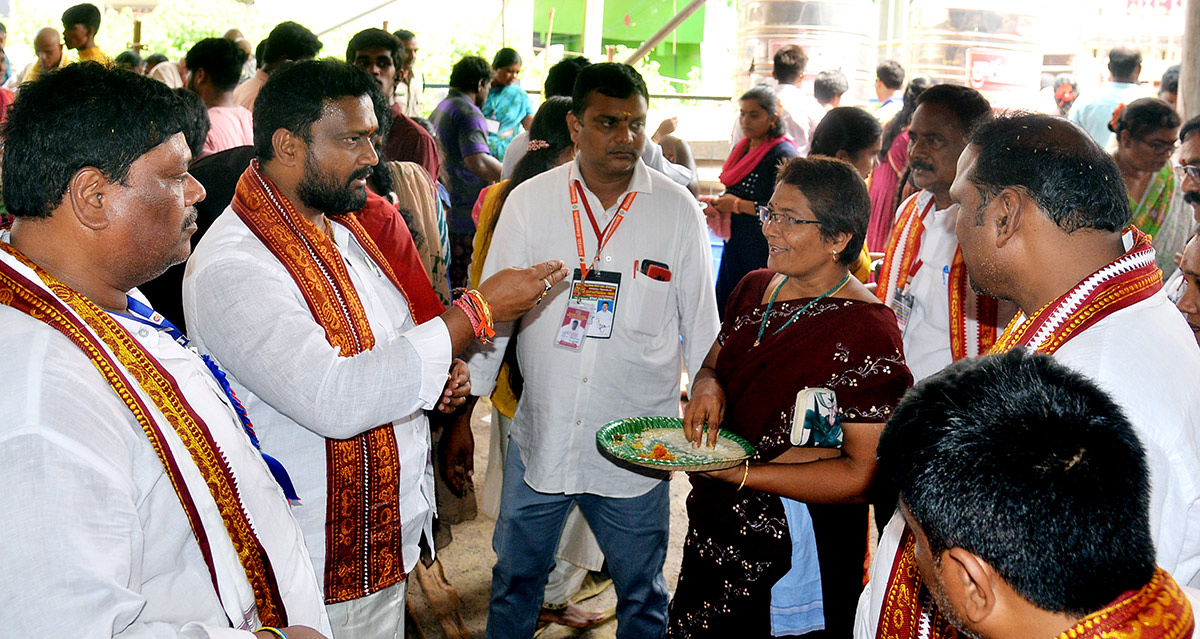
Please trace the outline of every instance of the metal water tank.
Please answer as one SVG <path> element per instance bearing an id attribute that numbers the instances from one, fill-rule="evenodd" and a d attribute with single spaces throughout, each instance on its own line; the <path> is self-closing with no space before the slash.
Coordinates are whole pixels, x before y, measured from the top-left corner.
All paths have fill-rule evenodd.
<path id="1" fill-rule="evenodd" d="M 909 77 L 927 73 L 940 81 L 969 86 L 980 90 L 996 108 L 1018 108 L 1034 105 L 1039 87 L 1043 57 L 1041 29 L 1045 27 L 1043 13 L 1036 2 L 1028 0 L 1008 0 L 1001 5 L 989 0 L 913 0 L 909 7 L 906 67 Z"/>
<path id="2" fill-rule="evenodd" d="M 810 91 L 813 78 L 822 70 L 840 69 L 850 82 L 850 90 L 842 98 L 842 104 L 859 104 L 874 96 L 873 91 L 878 7 L 872 0 L 833 0 L 811 1 L 789 0 L 739 0 L 738 13 L 735 86 L 740 92 L 760 83 L 772 83 L 773 55 L 783 46 L 796 44 L 804 48 L 809 57 L 804 85 Z"/>

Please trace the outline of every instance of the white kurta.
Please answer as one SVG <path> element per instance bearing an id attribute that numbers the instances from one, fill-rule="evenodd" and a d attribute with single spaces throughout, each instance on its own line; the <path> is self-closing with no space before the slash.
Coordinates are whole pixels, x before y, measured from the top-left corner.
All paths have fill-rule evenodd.
<path id="1" fill-rule="evenodd" d="M 634 473 L 616 465 L 598 451 L 594 433 L 607 422 L 619 418 L 654 415 L 677 416 L 681 360 L 693 374 L 700 367 L 719 330 L 707 230 L 695 199 L 683 188 L 638 161 L 628 190 L 638 194 L 597 262 L 597 269 L 621 273 L 611 339 L 586 338 L 578 353 L 554 346 L 568 303 L 569 281 L 560 282 L 521 322 L 517 354 L 526 385 L 512 423 L 511 436 L 519 447 L 526 467 L 525 480 L 537 492 L 629 497 L 641 495 L 655 487 L 664 476 Z M 579 262 L 567 179 L 580 176 L 577 161 L 545 172 L 516 188 L 505 203 L 483 271 L 484 278 L 508 266 L 527 267 L 546 260 L 559 259 L 576 269 Z M 513 325 L 499 325 L 494 345 L 475 349 L 470 359 L 473 394 L 490 395 Z M 661 262 L 673 273 L 669 282 L 655 280 L 635 271 L 635 265 L 646 260 Z M 585 186 L 586 197 L 601 229 L 613 218 L 624 195 L 607 211 Z M 587 261 L 596 254 L 597 240 L 581 204 L 580 215 Z"/>
<path id="2" fill-rule="evenodd" d="M 1200 396 L 1200 389 L 1195 380 L 1200 367 L 1200 349 L 1178 310 L 1161 291 L 1154 296 L 1108 316 L 1071 339 L 1054 354 L 1055 359 L 1094 380 L 1125 411 L 1145 450 L 1151 485 L 1150 521 L 1158 565 L 1169 572 L 1181 585 L 1200 586 Z M 860 598 L 854 636 L 861 638 L 874 637 L 887 585 L 904 524 L 897 512 L 881 536 L 871 568 L 871 580 Z"/>
<path id="3" fill-rule="evenodd" d="M 916 382 L 936 373 L 953 361 L 950 340 L 950 321 L 948 281 L 951 265 L 958 246 L 956 232 L 957 208 L 951 207 L 941 210 L 933 210 L 926 216 L 918 256 L 921 266 L 908 282 L 906 291 L 913 296 L 914 302 L 910 317 L 902 335 L 905 359 Z M 918 212 L 925 204 L 918 203 Z"/>
<path id="4" fill-rule="evenodd" d="M 7 306 L 0 308 L 0 372 L 7 389 L 0 397 L 4 425 L 0 433 L 0 508 L 7 520 L 0 530 L 0 596 L 5 636 L 34 637 L 55 634 L 74 637 L 249 637 L 247 630 L 232 630 L 189 522 L 159 459 L 138 422 L 82 351 L 59 332 Z M 188 402 L 202 418 L 237 479 L 237 487 L 248 518 L 270 559 L 292 625 L 307 625 L 329 634 L 321 591 L 296 522 L 281 491 L 246 435 L 221 389 L 198 356 L 143 324 L 116 316 L 138 341 L 175 378 Z M 207 497 L 199 469 L 187 458 L 175 458 L 196 502 Z M 233 551 L 228 539 L 215 539 L 212 530 L 223 530 L 220 523 L 207 527 L 217 563 Z"/>
<path id="5" fill-rule="evenodd" d="M 188 262 L 183 289 L 183 304 L 191 337 L 198 348 L 217 357 L 229 372 L 235 391 L 249 390 L 254 396 L 245 405 L 255 424 L 263 449 L 287 466 L 303 504 L 293 509 L 303 531 L 318 578 L 324 583 L 327 474 L 325 438 L 349 438 L 381 424 L 392 423 L 400 456 L 400 504 L 405 571 L 413 569 L 419 557 L 418 543 L 423 532 L 430 535 L 434 504 L 428 421 L 423 411 L 434 408 L 445 384 L 452 357 L 449 333 L 439 317 L 416 328 L 406 301 L 345 228 L 331 223 L 335 241 L 368 317 L 375 340 L 374 348 L 347 359 L 329 344 L 289 273 L 230 208 L 215 221 Z"/>

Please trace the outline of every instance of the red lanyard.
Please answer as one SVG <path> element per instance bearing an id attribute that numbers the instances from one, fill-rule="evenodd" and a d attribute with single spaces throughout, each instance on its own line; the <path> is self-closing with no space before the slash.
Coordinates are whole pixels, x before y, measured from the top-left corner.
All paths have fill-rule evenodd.
<path id="1" fill-rule="evenodd" d="M 920 250 L 923 239 L 924 225 L 924 221 L 929 212 L 934 209 L 935 201 L 932 197 L 920 216 L 918 222 L 919 227 L 913 231 L 917 233 L 916 240 L 912 247 L 913 255 L 913 262 L 910 268 L 906 282 L 912 279 L 924 263 L 920 258 Z"/>
<path id="2" fill-rule="evenodd" d="M 636 192 L 631 192 L 626 195 L 615 215 L 609 222 L 603 231 L 601 231 L 584 194 L 582 185 L 576 180 L 571 180 L 569 175 L 569 190 L 572 208 L 581 276 L 581 281 L 586 281 L 588 273 L 598 260 L 604 248 L 622 222 L 624 214 L 628 211 L 636 196 Z M 597 251 L 590 263 L 585 263 L 585 252 L 579 205 L 581 200 L 598 241 Z"/>

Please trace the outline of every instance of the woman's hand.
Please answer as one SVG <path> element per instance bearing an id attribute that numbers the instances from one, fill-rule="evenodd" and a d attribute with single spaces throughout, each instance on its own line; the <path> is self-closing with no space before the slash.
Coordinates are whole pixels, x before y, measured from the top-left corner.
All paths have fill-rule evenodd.
<path id="1" fill-rule="evenodd" d="M 715 207 L 718 211 L 724 214 L 734 214 L 738 213 L 738 204 L 742 199 L 728 193 L 724 193 L 711 201 L 711 206 Z"/>
<path id="2" fill-rule="evenodd" d="M 478 289 L 490 306 L 494 321 L 498 323 L 515 320 L 531 309 L 538 303 L 545 292 L 567 276 L 569 271 L 561 260 L 552 260 L 524 269 L 512 267 L 497 272 L 479 285 Z"/>
<path id="3" fill-rule="evenodd" d="M 470 392 L 470 373 L 465 361 L 456 358 L 453 362 L 450 371 L 442 396 L 437 406 L 438 411 L 448 414 L 454 412 L 466 402 Z"/>
<path id="4" fill-rule="evenodd" d="M 719 427 L 723 419 L 725 400 L 724 392 L 718 380 L 712 374 L 701 377 L 699 373 L 692 389 L 692 394 L 685 409 L 683 420 L 685 437 L 696 448 L 706 443 L 710 448 L 715 447 Z M 702 368 L 701 373 L 710 370 Z"/>

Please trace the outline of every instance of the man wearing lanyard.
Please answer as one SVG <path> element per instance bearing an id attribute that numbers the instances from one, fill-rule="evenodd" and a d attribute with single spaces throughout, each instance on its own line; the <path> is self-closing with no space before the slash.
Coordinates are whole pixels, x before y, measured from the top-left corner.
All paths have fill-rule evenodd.
<path id="1" fill-rule="evenodd" d="M 509 338 L 519 332 L 517 355 L 526 384 L 512 424 L 500 512 L 493 541 L 498 559 L 493 575 L 487 637 L 530 637 L 536 627 L 543 591 L 563 523 L 572 505 L 578 504 L 604 552 L 617 593 L 618 637 L 661 637 L 666 630 L 667 590 L 662 573 L 667 537 L 669 496 L 666 475 L 632 471 L 602 456 L 595 444 L 596 429 L 611 420 L 633 416 L 676 415 L 681 359 L 690 371 L 698 370 L 718 327 L 710 257 L 702 215 L 690 193 L 638 160 L 644 140 L 648 93 L 640 75 L 627 65 L 604 62 L 580 70 L 568 123 L 578 149 L 577 160 L 547 172 L 516 188 L 506 201 L 484 269 L 484 275 L 556 256 L 576 266 L 572 279 L 553 286 L 542 305 L 518 324 L 498 324 L 495 345 L 478 348 L 470 357 L 474 395 L 490 394 Z M 556 337 L 576 320 L 588 331 L 579 345 Z"/>
<path id="2" fill-rule="evenodd" d="M 986 353 L 1012 313 L 1010 304 L 1001 308 L 993 298 L 974 294 L 969 285 L 954 231 L 958 213 L 951 205 L 948 191 L 955 178 L 957 160 L 966 145 L 970 130 L 993 115 L 988 101 L 974 89 L 952 85 L 938 85 L 919 96 L 910 128 L 909 152 L 912 181 L 921 190 L 902 203 L 884 257 L 877 292 L 881 300 L 893 308 L 901 328 L 906 359 L 916 381 L 935 373 L 953 361 Z"/>

